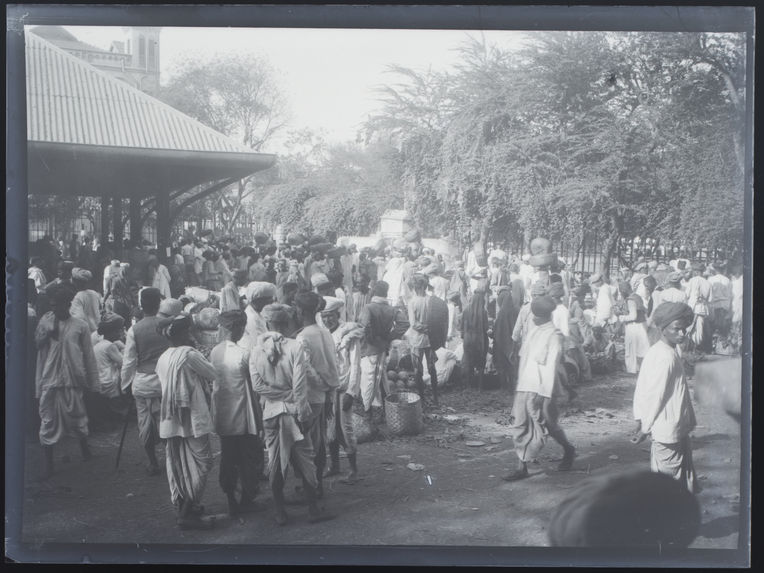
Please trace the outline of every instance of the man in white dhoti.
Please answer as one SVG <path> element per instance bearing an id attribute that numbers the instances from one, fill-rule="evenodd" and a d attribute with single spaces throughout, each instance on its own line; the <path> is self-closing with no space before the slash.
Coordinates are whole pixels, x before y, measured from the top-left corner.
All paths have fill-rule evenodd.
<path id="1" fill-rule="evenodd" d="M 697 425 L 682 362 L 680 346 L 685 340 L 687 330 L 694 320 L 692 309 L 684 303 L 663 302 L 655 311 L 653 317 L 654 324 L 661 330 L 661 340 L 655 343 L 646 354 L 637 380 L 633 402 L 634 417 L 637 422 L 637 435 L 631 440 L 635 443 L 641 443 L 649 434 L 652 438 L 651 457 L 651 471 L 667 474 L 682 482 L 691 493 L 699 492 L 692 460 L 692 449 L 689 434 Z"/>
<path id="2" fill-rule="evenodd" d="M 177 524 L 182 529 L 210 529 L 215 520 L 201 517 L 201 500 L 213 462 L 210 435 L 214 430 L 210 408 L 211 382 L 216 378 L 216 371 L 200 352 L 193 348 L 190 332 L 193 322 L 189 315 L 180 315 L 171 319 L 163 319 L 162 334 L 169 340 L 170 346 L 159 358 L 156 365 L 156 373 L 160 383 L 162 395 L 160 410 L 159 436 L 166 440 L 166 466 L 171 500 L 177 511 Z"/>
<path id="3" fill-rule="evenodd" d="M 35 332 L 35 342 L 38 350 L 36 374 L 36 396 L 39 401 L 39 411 L 41 422 L 39 438 L 44 450 L 46 466 L 44 477 L 49 477 L 54 472 L 53 447 L 68 435 L 78 438 L 83 458 L 86 462 L 92 457 L 87 441 L 89 431 L 87 414 L 84 399 L 84 390 L 96 392 L 100 390 L 99 372 L 92 346 L 89 328 L 85 322 L 68 314 L 74 292 L 63 284 L 48 287 L 47 292 L 53 310 L 41 317 Z"/>
<path id="4" fill-rule="evenodd" d="M 686 287 L 687 303 L 691 308 L 695 315 L 689 334 L 690 339 L 697 350 L 706 353 L 712 353 L 710 304 L 713 300 L 712 288 L 711 284 L 703 275 L 705 268 L 701 263 L 693 263 L 692 268 L 692 277 L 688 282 Z"/>

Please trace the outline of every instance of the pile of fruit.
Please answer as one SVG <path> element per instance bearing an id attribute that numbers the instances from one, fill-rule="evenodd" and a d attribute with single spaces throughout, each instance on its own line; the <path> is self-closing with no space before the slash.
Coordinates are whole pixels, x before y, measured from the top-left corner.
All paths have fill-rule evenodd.
<path id="1" fill-rule="evenodd" d="M 402 369 L 394 370 L 396 369 L 387 369 L 387 378 L 392 388 L 393 385 L 397 391 L 416 390 L 415 372 Z"/>

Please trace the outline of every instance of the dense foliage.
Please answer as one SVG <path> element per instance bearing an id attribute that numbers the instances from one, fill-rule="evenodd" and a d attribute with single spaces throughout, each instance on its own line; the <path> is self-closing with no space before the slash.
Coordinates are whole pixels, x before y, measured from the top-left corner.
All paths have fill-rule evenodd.
<path id="1" fill-rule="evenodd" d="M 620 239 L 642 235 L 683 242 L 693 247 L 741 247 L 742 239 L 744 180 L 744 123 L 745 47 L 743 35 L 567 32 L 534 35 L 522 51 L 508 52 L 473 40 L 462 48 L 461 63 L 454 74 L 444 74 L 395 68 L 390 73 L 399 81 L 381 90 L 382 108 L 367 124 L 367 140 L 390 142 L 400 148 L 406 204 L 422 227 L 435 224 L 465 241 L 486 240 L 510 244 L 527 243 L 536 234 L 578 245 L 587 232 L 606 238 L 606 265 Z"/>

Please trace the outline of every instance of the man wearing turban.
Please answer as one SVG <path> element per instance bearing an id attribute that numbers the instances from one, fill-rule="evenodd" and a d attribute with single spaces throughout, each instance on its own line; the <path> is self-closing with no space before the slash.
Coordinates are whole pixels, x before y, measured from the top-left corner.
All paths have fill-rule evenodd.
<path id="1" fill-rule="evenodd" d="M 313 415 L 308 399 L 307 364 L 305 353 L 300 343 L 287 337 L 290 316 L 285 305 L 272 304 L 262 308 L 262 314 L 267 324 L 267 332 L 261 335 L 251 349 L 249 360 L 249 369 L 254 390 L 263 400 L 263 421 L 265 441 L 268 452 L 268 474 L 276 509 L 276 521 L 278 525 L 286 525 L 288 518 L 285 508 L 284 486 L 287 469 L 290 465 L 302 479 L 304 492 L 308 500 L 310 521 L 320 521 L 326 518 L 316 504 L 318 483 L 312 444 L 308 435 L 308 426 Z"/>
<path id="2" fill-rule="evenodd" d="M 193 322 L 190 316 L 182 314 L 172 318 L 161 319 L 159 325 L 160 331 L 169 341 L 169 346 L 156 361 L 156 374 L 161 386 L 161 395 L 159 436 L 166 441 L 166 468 L 171 500 L 177 511 L 177 525 L 182 529 L 210 529 L 215 519 L 201 518 L 201 500 L 213 462 L 210 435 L 214 430 L 210 408 L 210 385 L 217 375 L 215 369 L 193 345 L 191 330 Z"/>
<path id="3" fill-rule="evenodd" d="M 327 329 L 319 326 L 316 321 L 316 314 L 325 308 L 325 299 L 314 292 L 306 292 L 297 294 L 295 301 L 301 320 L 302 326 L 295 339 L 301 343 L 306 356 L 306 373 L 308 392 L 308 399 L 311 409 L 311 416 L 305 428 L 315 453 L 315 463 L 317 475 L 317 495 L 320 499 L 323 495 L 322 479 L 326 461 L 326 434 L 327 418 L 333 417 L 333 399 L 339 384 L 339 377 L 336 360 L 336 350 L 333 338 Z"/>
<path id="4" fill-rule="evenodd" d="M 519 350 L 520 346 L 527 337 L 530 331 L 534 327 L 533 320 L 533 315 L 531 311 L 531 301 L 547 293 L 547 287 L 541 282 L 536 282 L 529 291 L 531 299 L 520 308 L 512 333 L 512 340 L 514 341 L 515 353 Z"/>
<path id="5" fill-rule="evenodd" d="M 548 534 L 551 545 L 557 547 L 637 547 L 654 550 L 677 549 L 687 548 L 699 532 L 701 521 L 700 508 L 696 498 L 679 484 L 667 476 L 646 471 L 603 476 L 586 481 L 558 505 L 549 524 Z"/>
<path id="6" fill-rule="evenodd" d="M 694 263 L 692 267 L 692 277 L 688 282 L 685 290 L 687 295 L 687 303 L 694 312 L 695 317 L 689 332 L 690 339 L 697 350 L 706 353 L 712 353 L 711 305 L 713 298 L 712 285 L 703 275 L 706 269 L 701 263 Z"/>
<path id="7" fill-rule="evenodd" d="M 636 385 L 633 403 L 633 408 L 638 433 L 632 441 L 639 443 L 650 434 L 652 438 L 651 455 L 651 471 L 667 474 L 682 482 L 690 492 L 695 493 L 699 491 L 692 459 L 692 450 L 689 435 L 697 424 L 686 379 L 679 347 L 686 340 L 688 327 L 693 323 L 694 313 L 686 303 L 663 302 L 653 313 L 653 323 L 661 332 L 661 339 L 652 346 L 645 355 Z"/>
<path id="8" fill-rule="evenodd" d="M 221 291 L 219 306 L 221 313 L 228 311 L 241 310 L 242 306 L 241 301 L 240 288 L 246 286 L 248 278 L 246 271 L 238 269 L 233 271 L 233 279 L 224 286 Z"/>
<path id="9" fill-rule="evenodd" d="M 247 317 L 247 324 L 245 330 L 245 334 L 239 342 L 239 345 L 247 348 L 254 344 L 260 334 L 264 334 L 267 330 L 265 321 L 261 314 L 262 309 L 266 306 L 274 302 L 276 297 L 276 287 L 272 283 L 261 281 L 253 281 L 247 286 L 246 293 L 247 306 L 245 310 Z"/>
<path id="10" fill-rule="evenodd" d="M 92 346 L 90 329 L 85 322 L 71 315 L 69 310 L 73 295 L 72 291 L 61 283 L 48 288 L 47 293 L 53 310 L 45 314 L 40 320 L 35 331 L 35 343 L 38 350 L 36 376 L 36 396 L 39 401 L 39 411 L 41 422 L 39 438 L 45 452 L 46 467 L 45 478 L 53 474 L 53 446 L 68 435 L 78 438 L 84 460 L 92 457 L 86 440 L 89 433 L 87 413 L 84 398 L 84 390 L 98 392 L 100 385 L 98 368 Z"/>
<path id="11" fill-rule="evenodd" d="M 161 304 L 161 294 L 158 289 L 148 287 L 141 290 L 139 296 L 144 317 L 127 330 L 121 375 L 121 384 L 123 392 L 130 388 L 136 404 L 139 439 L 145 450 L 149 460 L 148 475 L 158 475 L 161 471 L 156 457 L 155 448 L 159 441 L 160 406 L 162 393 L 160 384 L 156 371 L 156 365 L 160 355 L 168 348 L 169 344 L 166 338 L 160 335 L 157 329 L 163 319 L 157 315 Z"/>
<path id="12" fill-rule="evenodd" d="M 120 382 L 120 373 L 122 368 L 125 332 L 124 327 L 125 322 L 124 318 L 117 314 L 106 312 L 98 325 L 98 334 L 101 338 L 95 344 L 93 348 L 99 372 L 100 384 L 99 393 L 101 397 L 99 408 L 107 422 L 114 420 L 113 414 L 125 414 L 127 409 L 123 407 L 125 396 L 121 393 Z"/>
<path id="13" fill-rule="evenodd" d="M 212 413 L 215 429 L 221 440 L 220 485 L 228 499 L 229 513 L 233 515 L 259 509 L 254 500 L 259 490 L 258 481 L 263 469 L 263 446 L 260 436 L 262 429 L 262 415 L 257 398 L 252 391 L 249 370 L 249 351 L 236 344 L 243 335 L 247 320 L 245 312 L 238 309 L 222 312 L 219 317 L 220 343 L 211 351 L 210 360 L 217 373 L 213 386 L 212 401 Z M 238 501 L 234 495 L 238 481 L 241 485 L 241 495 Z"/>
<path id="14" fill-rule="evenodd" d="M 343 305 L 342 301 L 333 297 L 325 297 L 326 305 L 321 314 L 322 321 L 331 334 L 336 348 L 335 358 L 338 370 L 339 384 L 333 400 L 334 412 L 327 428 L 327 441 L 330 458 L 330 467 L 325 476 L 339 475 L 340 471 L 340 445 L 346 451 L 351 473 L 342 482 L 349 484 L 355 483 L 357 478 L 356 449 L 357 444 L 353 424 L 353 406 L 356 398 L 360 397 L 360 384 L 361 368 L 360 344 L 365 329 L 357 322 L 340 322 L 339 312 Z"/>
<path id="15" fill-rule="evenodd" d="M 72 281 L 77 291 L 71 303 L 70 313 L 73 317 L 78 318 L 86 322 L 91 334 L 97 330 L 100 319 L 101 299 L 100 295 L 95 291 L 89 288 L 92 277 L 92 273 L 85 269 L 75 267 L 72 271 Z"/>
<path id="16" fill-rule="evenodd" d="M 514 481 L 528 477 L 527 463 L 537 458 L 549 435 L 562 446 L 564 451 L 563 459 L 558 466 L 558 471 L 566 471 L 571 469 L 575 454 L 575 450 L 557 423 L 558 415 L 553 398 L 556 392 L 559 381 L 558 372 L 562 358 L 563 338 L 550 319 L 557 304 L 552 297 L 546 295 L 537 297 L 531 304 L 534 325 L 520 351 L 520 361 L 517 387 L 512 412 L 514 422 L 512 427 L 515 449 L 518 459 L 518 468 L 503 478 L 507 481 Z"/>

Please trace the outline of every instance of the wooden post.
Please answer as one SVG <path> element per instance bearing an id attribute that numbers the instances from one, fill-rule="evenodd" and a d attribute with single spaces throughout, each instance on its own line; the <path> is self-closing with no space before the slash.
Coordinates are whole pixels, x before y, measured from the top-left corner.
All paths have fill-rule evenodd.
<path id="1" fill-rule="evenodd" d="M 123 239 L 122 208 L 122 198 L 116 196 L 112 198 L 113 203 L 112 208 L 112 212 L 114 243 L 114 249 L 116 257 L 121 257 L 123 249 Z"/>
<path id="2" fill-rule="evenodd" d="M 109 231 L 109 227 L 110 229 L 108 214 L 110 197 L 106 195 L 101 195 L 101 227 L 100 231 L 101 239 L 100 243 L 104 245 L 108 243 Z"/>
<path id="3" fill-rule="evenodd" d="M 156 198 L 156 214 L 157 212 L 156 226 L 158 253 L 160 261 L 164 261 L 168 259 L 167 249 L 170 245 L 171 226 L 170 215 L 170 205 L 169 194 L 166 192 L 158 192 Z"/>
<path id="4" fill-rule="evenodd" d="M 141 201 L 139 197 L 131 197 L 129 204 L 130 234 L 130 240 L 133 245 L 140 244 L 142 237 Z"/>

